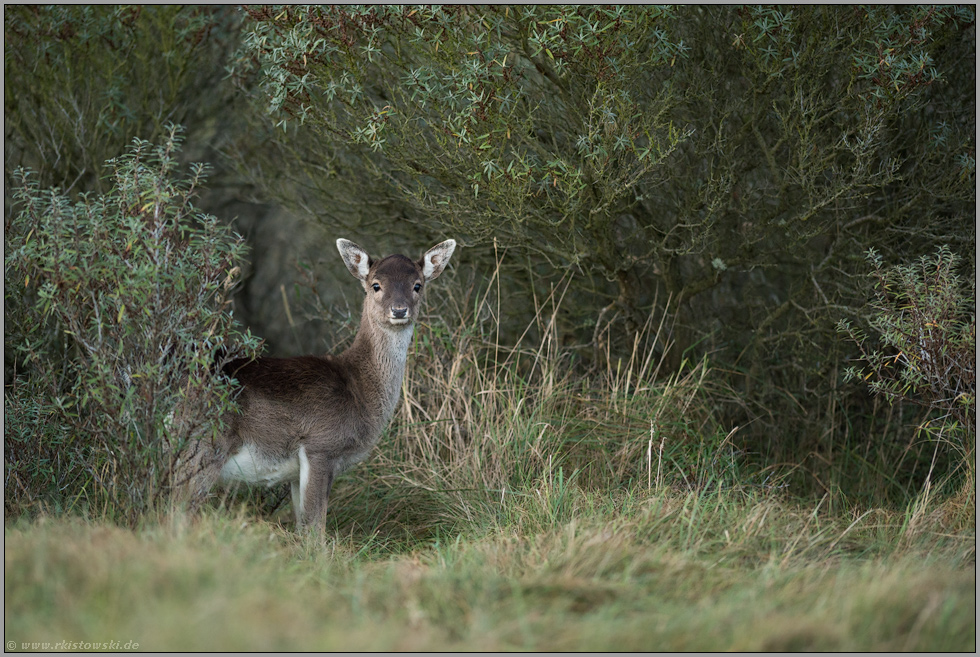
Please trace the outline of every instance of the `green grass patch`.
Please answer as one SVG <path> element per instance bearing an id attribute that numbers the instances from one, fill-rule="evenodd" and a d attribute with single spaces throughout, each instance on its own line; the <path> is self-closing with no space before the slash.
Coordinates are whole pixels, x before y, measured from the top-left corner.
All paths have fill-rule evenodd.
<path id="1" fill-rule="evenodd" d="M 881 510 L 842 516 L 798 506 L 779 498 L 739 492 L 683 493 L 667 490 L 609 497 L 571 486 L 565 515 L 548 522 L 542 496 L 504 498 L 503 523 L 424 541 L 359 533 L 352 525 L 347 535 L 329 532 L 322 538 L 300 537 L 277 524 L 245 515 L 212 512 L 193 518 L 173 517 L 132 530 L 98 522 L 48 518 L 9 525 L 5 532 L 5 640 L 20 649 L 31 642 L 84 641 L 137 641 L 142 650 L 245 650 L 392 651 L 476 650 L 597 651 L 725 650 L 970 651 L 975 649 L 975 532 L 944 533 L 939 524 L 910 526 L 909 516 Z"/>

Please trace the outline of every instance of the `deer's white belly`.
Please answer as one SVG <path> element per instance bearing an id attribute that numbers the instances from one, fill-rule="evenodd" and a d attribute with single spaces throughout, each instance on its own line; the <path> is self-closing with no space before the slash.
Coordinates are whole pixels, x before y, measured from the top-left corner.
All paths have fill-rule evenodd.
<path id="1" fill-rule="evenodd" d="M 237 452 L 231 456 L 223 466 L 220 474 L 221 480 L 240 482 L 270 486 L 284 482 L 298 482 L 300 478 L 300 459 L 295 453 L 286 458 L 274 458 L 260 451 L 255 445 L 247 443 Z"/>

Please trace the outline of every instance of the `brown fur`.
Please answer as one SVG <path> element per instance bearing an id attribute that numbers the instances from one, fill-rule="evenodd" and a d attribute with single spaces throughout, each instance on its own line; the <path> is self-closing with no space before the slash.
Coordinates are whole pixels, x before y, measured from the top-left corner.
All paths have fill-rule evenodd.
<path id="1" fill-rule="evenodd" d="M 182 462 L 178 500 L 199 499 L 220 479 L 270 485 L 290 481 L 297 525 L 323 529 L 329 493 L 336 475 L 368 455 L 392 417 L 398 398 L 412 332 L 426 283 L 441 274 L 456 244 L 450 239 L 429 250 L 419 262 L 397 254 L 374 263 L 361 248 L 345 240 L 338 240 L 338 249 L 352 275 L 361 280 L 366 294 L 359 330 L 352 346 L 337 356 L 310 356 L 231 361 L 222 371 L 240 383 L 239 412 L 226 418 L 227 430 L 215 444 L 203 440 L 192 446 Z"/>

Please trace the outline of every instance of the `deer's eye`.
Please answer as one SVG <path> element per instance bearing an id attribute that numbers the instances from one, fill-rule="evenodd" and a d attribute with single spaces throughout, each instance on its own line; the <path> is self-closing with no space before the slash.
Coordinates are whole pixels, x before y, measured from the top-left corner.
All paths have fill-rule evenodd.
<path id="1" fill-rule="evenodd" d="M 373 283 L 372 285 L 372 289 L 376 292 L 378 292 L 381 290 L 381 286 L 377 283 Z"/>
<path id="2" fill-rule="evenodd" d="M 417 293 L 421 290 L 421 285 L 420 283 L 416 283 L 414 287 L 414 291 Z"/>

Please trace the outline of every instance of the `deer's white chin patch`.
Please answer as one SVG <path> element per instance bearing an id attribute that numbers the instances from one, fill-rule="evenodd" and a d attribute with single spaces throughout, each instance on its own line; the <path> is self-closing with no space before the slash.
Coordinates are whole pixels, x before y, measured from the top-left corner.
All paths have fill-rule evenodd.
<path id="1" fill-rule="evenodd" d="M 412 319 L 406 318 L 397 319 L 393 318 L 389 318 L 389 323 L 396 326 L 405 325 L 410 323 Z"/>

